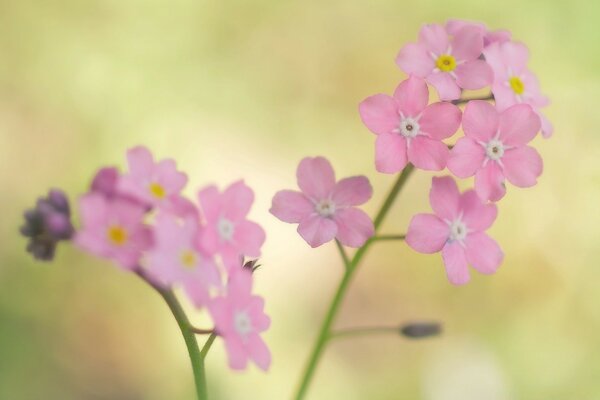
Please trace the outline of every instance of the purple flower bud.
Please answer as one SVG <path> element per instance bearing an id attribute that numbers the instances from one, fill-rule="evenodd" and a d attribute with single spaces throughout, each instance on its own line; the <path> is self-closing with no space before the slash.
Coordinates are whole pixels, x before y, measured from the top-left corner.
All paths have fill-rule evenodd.
<path id="1" fill-rule="evenodd" d="M 92 182 L 91 187 L 91 192 L 98 192 L 109 198 L 113 197 L 116 193 L 117 186 L 119 175 L 117 168 L 113 167 L 104 167 L 99 170 L 95 176 Z"/>
<path id="2" fill-rule="evenodd" d="M 440 323 L 436 322 L 415 322 L 403 325 L 400 330 L 401 334 L 408 338 L 417 339 L 426 338 L 439 335 L 442 331 L 442 327 Z"/>
<path id="3" fill-rule="evenodd" d="M 39 198 L 34 208 L 27 210 L 24 214 L 25 223 L 20 229 L 21 234 L 29 239 L 26 249 L 30 253 L 37 259 L 42 260 L 52 260 L 54 256 L 57 243 L 62 240 L 68 240 L 73 236 L 74 230 L 70 218 L 70 209 L 68 200 L 65 194 L 61 190 L 55 189 L 49 190 L 48 197 Z"/>

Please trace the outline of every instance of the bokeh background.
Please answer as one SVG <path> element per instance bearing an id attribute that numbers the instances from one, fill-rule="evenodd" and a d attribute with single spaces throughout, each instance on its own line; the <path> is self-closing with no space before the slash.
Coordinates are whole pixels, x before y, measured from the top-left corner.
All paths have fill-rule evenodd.
<path id="1" fill-rule="evenodd" d="M 546 112 L 557 128 L 552 140 L 536 139 L 535 144 L 544 158 L 546 168 L 538 186 L 521 191 L 510 186 L 492 233 L 506 251 L 505 263 L 494 277 L 474 274 L 471 284 L 458 288 L 447 283 L 440 257 L 417 254 L 402 243 L 381 243 L 365 260 L 345 302 L 336 326 L 385 325 L 417 319 L 443 320 L 445 332 L 441 338 L 414 343 L 393 335 L 339 341 L 328 348 L 309 394 L 314 399 L 552 400 L 600 398 L 600 211 L 600 115 L 596 99 L 600 92 L 599 3 L 587 0 L 555 1 L 367 1 L 89 0 L 0 0 L 0 183 L 3 213 L 0 228 L 0 399 L 191 399 L 194 395 L 186 351 L 170 313 L 158 296 L 138 279 L 66 245 L 60 248 L 54 264 L 34 263 L 24 251 L 25 242 L 17 233 L 22 211 L 51 186 L 63 187 L 74 199 L 85 190 L 96 168 L 108 164 L 123 166 L 127 147 L 145 143 L 160 157 L 173 156 L 192 179 L 187 194 L 210 182 L 223 186 L 242 177 L 257 192 L 252 215 L 269 232 L 256 290 L 265 297 L 274 324 L 266 336 L 275 359 L 268 375 L 251 368 L 242 374 L 228 371 L 222 343 L 216 343 L 207 360 L 210 390 L 213 399 L 289 399 L 342 269 L 333 245 L 311 250 L 289 226 L 269 215 L 270 197 L 280 188 L 293 188 L 296 164 L 303 156 L 326 155 L 334 164 L 339 177 L 363 173 L 372 180 L 376 193 L 365 209 L 374 213 L 395 177 L 375 173 L 373 161 L 373 137 L 360 122 L 356 104 L 371 93 L 390 92 L 403 77 L 393 60 L 401 45 L 416 38 L 420 24 L 455 17 L 485 21 L 491 28 L 508 28 L 531 48 L 531 65 L 553 103 Z M 383 229 L 389 233 L 403 233 L 412 214 L 428 211 L 427 193 L 432 173 L 417 172 L 398 200 Z"/>

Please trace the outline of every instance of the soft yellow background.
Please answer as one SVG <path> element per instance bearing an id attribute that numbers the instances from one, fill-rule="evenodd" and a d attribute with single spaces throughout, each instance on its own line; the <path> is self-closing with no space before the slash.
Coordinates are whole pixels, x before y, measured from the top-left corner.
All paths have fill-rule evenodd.
<path id="1" fill-rule="evenodd" d="M 85 190 L 97 166 L 108 164 L 124 165 L 124 151 L 132 145 L 146 144 L 160 157 L 174 156 L 191 178 L 188 194 L 193 195 L 200 186 L 215 182 L 222 186 L 242 177 L 257 191 L 251 218 L 263 224 L 268 234 L 256 289 L 265 299 L 274 324 L 266 336 L 275 359 L 268 375 L 253 367 L 241 374 L 228 371 L 221 341 L 216 343 L 208 358 L 210 392 L 214 399 L 289 399 L 342 268 L 333 245 L 311 250 L 295 232 L 295 227 L 275 220 L 267 211 L 274 191 L 295 187 L 294 174 L 298 160 L 307 155 L 325 155 L 332 161 L 339 176 L 365 174 L 372 180 L 376 195 L 364 208 L 373 214 L 394 178 L 374 172 L 372 135 L 360 123 L 356 104 L 370 93 L 391 92 L 403 76 L 393 61 L 400 46 L 416 38 L 420 24 L 458 17 L 485 21 L 492 28 L 508 28 L 531 48 L 531 65 L 553 103 L 546 112 L 557 128 L 553 139 L 534 141 L 546 164 L 538 186 L 523 191 L 510 186 L 492 233 L 506 252 L 505 262 L 495 277 L 474 275 L 471 284 L 456 289 L 447 282 L 439 255 L 418 255 L 401 242 L 380 244 L 370 253 L 352 285 L 336 325 L 389 324 L 419 318 L 443 320 L 446 330 L 441 338 L 416 343 L 388 335 L 340 342 L 328 348 L 310 392 L 312 399 L 551 400 L 600 399 L 600 211 L 600 113 L 597 99 L 600 92 L 600 3 L 588 0 L 554 1 L 360 1 L 94 0 L 0 0 L 0 179 L 2 215 L 0 226 L 0 399 L 192 399 L 193 387 L 185 348 L 167 308 L 146 285 L 106 263 L 64 245 L 53 264 L 34 263 L 24 252 L 25 241 L 17 235 L 22 211 L 50 186 L 64 187 L 73 198 Z M 385 232 L 404 233 L 411 214 L 428 211 L 427 192 L 432 173 L 416 173 L 385 223 Z"/>

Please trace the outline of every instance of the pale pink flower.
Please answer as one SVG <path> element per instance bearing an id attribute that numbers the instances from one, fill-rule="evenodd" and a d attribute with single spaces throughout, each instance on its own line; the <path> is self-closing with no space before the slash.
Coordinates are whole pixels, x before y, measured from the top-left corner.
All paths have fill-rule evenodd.
<path id="1" fill-rule="evenodd" d="M 154 246 L 147 254 L 147 263 L 149 271 L 156 280 L 166 286 L 181 285 L 197 308 L 205 305 L 209 302 L 210 288 L 221 286 L 220 274 L 213 260 L 207 255 L 202 252 L 198 245 L 198 236 L 200 227 L 195 219 L 178 220 L 175 216 L 164 213 L 157 216 L 154 228 Z"/>
<path id="2" fill-rule="evenodd" d="M 300 163 L 297 170 L 297 183 L 302 192 L 287 190 L 279 191 L 273 198 L 270 212 L 282 221 L 290 223 L 299 223 L 297 231 L 311 247 L 317 247 L 336 238 L 344 245 L 352 247 L 360 247 L 375 233 L 372 221 L 366 213 L 355 207 L 368 201 L 372 195 L 372 188 L 367 178 L 363 176 L 356 176 L 343 179 L 336 183 L 334 170 L 328 160 L 322 157 L 306 157 Z"/>
<path id="3" fill-rule="evenodd" d="M 494 71 L 494 82 L 492 86 L 492 90 L 497 109 L 502 111 L 515 104 L 530 104 L 540 117 L 542 135 L 547 138 L 553 134 L 553 127 L 551 123 L 539 110 L 549 104 L 548 98 L 541 94 L 539 83 L 537 78 L 527 67 L 529 52 L 524 44 L 516 42 L 493 43 L 484 50 L 485 59 Z"/>
<path id="4" fill-rule="evenodd" d="M 484 48 L 488 46 L 493 43 L 498 42 L 503 43 L 511 40 L 511 32 L 507 30 L 500 30 L 490 31 L 485 24 L 479 22 L 462 20 L 456 19 L 449 19 L 446 23 L 446 32 L 450 35 L 456 35 L 462 27 L 471 26 L 476 27 L 481 30 L 483 37 L 483 42 Z"/>
<path id="5" fill-rule="evenodd" d="M 475 189 L 482 200 L 499 201 L 504 195 L 506 190 L 504 182 L 505 178 L 514 185 L 518 187 L 529 187 L 535 185 L 543 169 L 543 163 L 541 157 L 535 149 L 525 145 L 535 137 L 540 127 L 540 119 L 530 105 L 520 104 L 512 106 L 500 113 L 489 103 L 481 100 L 468 102 L 463 117 L 463 129 L 466 136 L 458 140 L 451 153 L 448 163 L 448 169 L 459 178 L 465 178 L 475 175 Z"/>
<path id="6" fill-rule="evenodd" d="M 480 58 L 483 48 L 483 31 L 476 26 L 466 26 L 461 28 L 451 38 L 442 26 L 435 24 L 428 24 L 421 28 L 418 42 L 405 45 L 400 51 L 396 59 L 396 63 L 405 73 L 414 75 L 424 78 L 430 84 L 435 87 L 441 100 L 454 100 L 459 98 L 461 94 L 461 89 L 480 89 L 492 83 L 493 73 L 489 65 Z"/>
<path id="7" fill-rule="evenodd" d="M 150 229 L 143 222 L 146 209 L 142 206 L 123 199 L 109 199 L 98 193 L 90 193 L 80 198 L 80 208 L 82 227 L 77 233 L 75 240 L 76 244 L 83 249 L 98 256 L 114 260 L 125 269 L 131 270 L 137 266 L 143 251 L 147 250 L 152 245 L 152 237 Z"/>
<path id="8" fill-rule="evenodd" d="M 441 141 L 453 135 L 460 126 L 461 112 L 459 108 L 451 103 L 441 102 L 428 105 L 429 95 L 427 86 L 422 78 L 412 76 L 399 84 L 392 97 L 384 94 L 378 94 L 365 99 L 359 106 L 359 111 L 364 124 L 377 135 L 375 153 L 376 167 L 379 172 L 394 173 L 400 171 L 410 162 L 419 168 L 426 170 L 441 170 L 445 167 L 449 153 L 448 146 Z"/>
<path id="9" fill-rule="evenodd" d="M 129 168 L 129 173 L 121 177 L 119 180 L 118 188 L 120 192 L 130 195 L 149 205 L 156 206 L 163 206 L 171 201 L 173 197 L 177 196 L 187 183 L 187 176 L 183 173 L 177 171 L 175 161 L 171 159 L 165 159 L 158 162 L 155 162 L 151 153 L 147 148 L 140 146 L 131 149 L 127 152 L 127 156 Z"/>
<path id="10" fill-rule="evenodd" d="M 201 246 L 211 254 L 220 254 L 226 267 L 230 268 L 239 264 L 240 258 L 244 256 L 253 257 L 259 257 L 261 247 L 265 240 L 265 232 L 257 223 L 247 220 L 247 215 L 254 200 L 254 194 L 251 188 L 245 185 L 243 181 L 237 181 L 228 187 L 223 193 L 219 193 L 217 186 L 209 186 L 200 191 L 198 195 L 201 208 L 206 225 L 200 235 Z"/>
<path id="11" fill-rule="evenodd" d="M 252 295 L 252 273 L 239 267 L 233 270 L 228 283 L 226 296 L 216 297 L 209 303 L 208 308 L 214 322 L 217 334 L 223 338 L 228 356 L 229 366 L 233 369 L 238 370 L 245 369 L 249 360 L 253 361 L 259 368 L 266 371 L 271 363 L 271 353 L 259 334 L 267 330 L 270 325 L 270 319 L 264 312 L 264 301 L 261 297 Z"/>
<path id="12" fill-rule="evenodd" d="M 430 194 L 430 204 L 435 214 L 417 214 L 411 219 L 406 238 L 407 244 L 416 251 L 429 254 L 441 251 L 449 281 L 453 284 L 460 285 L 467 283 L 470 279 L 468 265 L 485 274 L 493 274 L 500 265 L 503 259 L 503 253 L 496 242 L 484 232 L 492 225 L 497 215 L 497 209 L 494 203 L 484 204 L 472 189 L 460 194 L 454 180 L 449 176 L 440 178 L 433 178 Z"/>

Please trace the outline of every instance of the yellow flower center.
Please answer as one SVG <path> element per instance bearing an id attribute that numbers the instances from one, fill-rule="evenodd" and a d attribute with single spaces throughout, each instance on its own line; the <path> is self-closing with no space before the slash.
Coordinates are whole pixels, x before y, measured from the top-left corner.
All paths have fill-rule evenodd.
<path id="1" fill-rule="evenodd" d="M 154 183 L 150 184 L 149 189 L 150 193 L 156 198 L 158 199 L 162 199 L 166 196 L 166 192 L 165 188 L 161 185 L 157 183 Z"/>
<path id="2" fill-rule="evenodd" d="M 514 76 L 509 79 L 510 88 L 511 87 L 515 94 L 520 95 L 524 93 L 525 88 L 524 84 L 520 78 Z"/>
<path id="3" fill-rule="evenodd" d="M 181 253 L 180 260 L 183 266 L 189 269 L 191 269 L 195 267 L 197 259 L 196 254 L 192 251 L 190 250 L 186 250 Z"/>
<path id="4" fill-rule="evenodd" d="M 122 246 L 128 242 L 129 236 L 127 230 L 120 226 L 116 225 L 109 227 L 107 234 L 108 240 L 113 244 L 117 246 Z"/>
<path id="5" fill-rule="evenodd" d="M 444 72 L 448 72 L 453 71 L 456 67 L 456 60 L 453 56 L 445 54 L 442 54 L 437 58 L 436 63 L 436 67 L 440 70 Z"/>

